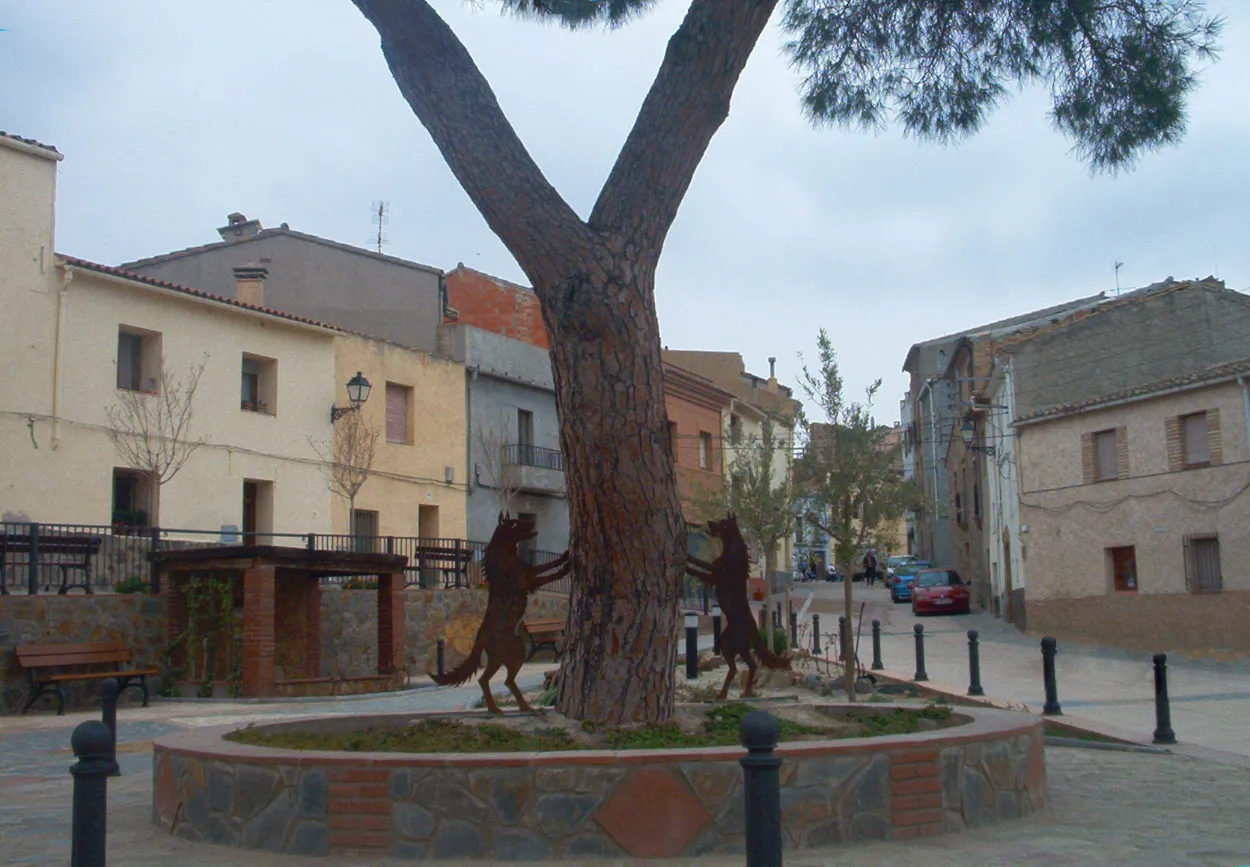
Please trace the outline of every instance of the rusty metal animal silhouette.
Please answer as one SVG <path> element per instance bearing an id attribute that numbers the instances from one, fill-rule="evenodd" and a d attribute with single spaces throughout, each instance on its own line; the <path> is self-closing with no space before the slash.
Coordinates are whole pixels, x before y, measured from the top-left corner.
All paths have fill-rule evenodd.
<path id="1" fill-rule="evenodd" d="M 536 590 L 568 575 L 570 568 L 568 552 L 541 567 L 532 567 L 523 561 L 517 551 L 518 543 L 535 537 L 536 530 L 532 520 L 514 519 L 501 512 L 497 526 L 485 550 L 484 568 L 488 592 L 487 608 L 470 653 L 460 665 L 443 675 L 431 674 L 432 680 L 441 685 L 460 685 L 468 681 L 482 665 L 482 656 L 486 656 L 485 671 L 479 680 L 487 708 L 493 713 L 502 713 L 490 691 L 490 680 L 501 667 L 507 668 L 505 684 L 516 699 L 520 710 L 532 713 L 515 680 L 526 655 L 520 624 L 525 612 L 529 595 Z"/>
<path id="2" fill-rule="evenodd" d="M 758 666 L 755 657 L 769 669 L 782 670 L 790 668 L 790 657 L 773 655 L 759 630 L 748 601 L 747 584 L 749 569 L 748 549 L 739 529 L 735 515 L 731 512 L 724 519 L 708 522 L 709 533 L 722 542 L 722 553 L 709 564 L 689 554 L 687 571 L 704 583 L 714 587 L 718 604 L 727 621 L 721 635 L 721 653 L 727 664 L 728 672 L 718 698 L 724 701 L 737 670 L 734 659 L 740 657 L 746 665 L 749 673 L 742 697 L 751 697 Z"/>

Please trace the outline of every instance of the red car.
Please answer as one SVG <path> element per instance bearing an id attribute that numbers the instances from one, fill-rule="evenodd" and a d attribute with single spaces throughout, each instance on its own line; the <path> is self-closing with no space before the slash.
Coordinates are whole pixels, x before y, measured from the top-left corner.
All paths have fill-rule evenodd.
<path id="1" fill-rule="evenodd" d="M 917 615 L 943 612 L 956 613 L 970 613 L 970 596 L 968 588 L 954 569 L 927 569 L 918 572 L 912 586 L 912 614 Z"/>

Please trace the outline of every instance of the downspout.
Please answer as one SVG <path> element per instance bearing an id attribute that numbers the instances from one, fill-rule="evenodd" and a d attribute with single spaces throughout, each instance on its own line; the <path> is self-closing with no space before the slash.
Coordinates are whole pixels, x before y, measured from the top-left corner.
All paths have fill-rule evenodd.
<path id="1" fill-rule="evenodd" d="M 1237 375 L 1237 383 L 1242 387 L 1243 404 L 1247 426 L 1247 434 L 1250 438 L 1250 389 L 1243 375 Z"/>
<path id="2" fill-rule="evenodd" d="M 57 291 L 55 333 L 53 376 L 51 449 L 56 450 L 59 446 L 62 353 L 64 324 L 64 309 L 70 284 L 75 274 L 68 264 L 62 266 L 63 274 L 61 284 Z"/>

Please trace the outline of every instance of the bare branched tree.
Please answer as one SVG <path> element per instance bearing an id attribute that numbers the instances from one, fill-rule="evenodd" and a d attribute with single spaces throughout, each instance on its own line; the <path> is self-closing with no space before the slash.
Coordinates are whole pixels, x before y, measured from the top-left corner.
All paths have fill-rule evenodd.
<path id="1" fill-rule="evenodd" d="M 330 490 L 348 500 L 349 509 L 349 531 L 355 537 L 355 499 L 372 473 L 379 433 L 378 427 L 368 423 L 363 413 L 358 409 L 341 416 L 334 424 L 333 438 L 327 453 L 310 439 L 310 443 L 322 461 Z"/>
<path id="2" fill-rule="evenodd" d="M 120 390 L 115 403 L 105 408 L 109 423 L 109 436 L 123 464 L 147 475 L 155 485 L 152 520 L 156 522 L 161 488 L 177 475 L 193 453 L 207 441 L 205 437 L 191 438 L 190 431 L 194 416 L 194 397 L 207 362 L 207 355 L 199 363 L 191 365 L 185 379 L 173 373 L 165 359 L 161 359 L 158 391 L 154 393 L 132 390 Z"/>
<path id="3" fill-rule="evenodd" d="M 479 483 L 493 490 L 500 512 L 509 513 L 513 502 L 518 492 L 514 474 L 506 472 L 505 451 L 508 444 L 507 428 L 503 424 L 492 426 L 478 425 L 475 434 L 480 454 L 475 473 L 479 478 Z"/>

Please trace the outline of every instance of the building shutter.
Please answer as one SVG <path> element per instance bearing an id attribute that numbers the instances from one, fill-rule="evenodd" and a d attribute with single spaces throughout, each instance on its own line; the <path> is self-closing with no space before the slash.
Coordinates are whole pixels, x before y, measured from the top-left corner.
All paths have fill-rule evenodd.
<path id="1" fill-rule="evenodd" d="M 1181 416 L 1173 416 L 1166 419 L 1165 426 L 1169 472 L 1178 472 L 1184 469 L 1185 462 L 1183 428 Z"/>
<path id="2" fill-rule="evenodd" d="M 1116 467 L 1117 471 L 1116 478 L 1121 479 L 1125 479 L 1129 477 L 1129 455 L 1127 437 L 1127 428 L 1122 426 L 1116 429 Z"/>
<path id="3" fill-rule="evenodd" d="M 1082 460 L 1082 468 L 1083 484 L 1094 484 L 1097 480 L 1097 459 L 1094 435 L 1091 431 L 1081 435 Z"/>
<path id="4" fill-rule="evenodd" d="M 1220 425 L 1220 408 L 1213 408 L 1206 411 L 1206 419 L 1209 456 L 1209 462 L 1213 466 L 1222 464 L 1222 435 Z"/>
<path id="5" fill-rule="evenodd" d="M 386 383 L 386 434 L 388 442 L 399 443 L 408 443 L 408 397 L 409 389 L 403 386 Z"/>

